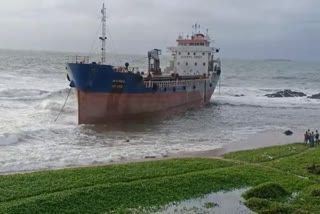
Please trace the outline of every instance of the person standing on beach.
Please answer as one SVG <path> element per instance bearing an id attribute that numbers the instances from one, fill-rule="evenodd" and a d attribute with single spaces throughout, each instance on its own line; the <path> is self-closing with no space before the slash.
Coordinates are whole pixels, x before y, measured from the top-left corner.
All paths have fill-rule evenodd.
<path id="1" fill-rule="evenodd" d="M 317 129 L 316 132 L 315 136 L 316 144 L 319 144 L 319 133 Z"/>
<path id="2" fill-rule="evenodd" d="M 308 129 L 307 134 L 307 143 L 310 143 L 311 133 L 310 129 Z"/>
<path id="3" fill-rule="evenodd" d="M 312 132 L 309 136 L 310 147 L 313 148 L 315 146 L 314 143 L 314 133 Z"/>
<path id="4" fill-rule="evenodd" d="M 306 132 L 304 135 L 304 141 L 307 145 L 308 143 L 309 135 L 307 131 Z"/>

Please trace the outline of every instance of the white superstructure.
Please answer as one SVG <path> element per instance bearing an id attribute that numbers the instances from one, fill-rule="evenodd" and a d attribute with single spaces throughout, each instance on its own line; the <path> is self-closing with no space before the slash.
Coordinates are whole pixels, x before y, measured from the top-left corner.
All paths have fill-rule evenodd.
<path id="1" fill-rule="evenodd" d="M 208 35 L 200 34 L 202 33 L 192 34 L 191 38 L 188 35 L 185 39 L 183 36 L 179 36 L 177 40 L 177 47 L 170 47 L 168 51 L 172 52 L 173 59 L 169 69 L 171 73 L 179 74 L 177 75 L 181 76 L 206 75 L 207 75 L 214 70 L 216 66 L 220 66 L 220 62 L 218 60 L 214 60 L 214 53 L 220 51 L 211 46 L 211 41 Z"/>

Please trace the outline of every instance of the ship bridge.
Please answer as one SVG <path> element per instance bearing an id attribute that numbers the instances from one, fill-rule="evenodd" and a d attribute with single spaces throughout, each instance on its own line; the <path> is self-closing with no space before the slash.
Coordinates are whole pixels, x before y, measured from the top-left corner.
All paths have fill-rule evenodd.
<path id="1" fill-rule="evenodd" d="M 199 34 L 192 35 L 191 38 L 188 37 L 184 39 L 182 36 L 178 36 L 180 37 L 177 39 L 178 46 L 206 46 L 206 47 L 210 46 L 210 39 L 206 36 L 202 34 L 199 33 Z"/>
<path id="2" fill-rule="evenodd" d="M 218 50 L 211 46 L 211 40 L 207 32 L 207 35 L 200 33 L 200 32 L 195 34 L 193 32 L 192 36 L 188 36 L 184 37 L 180 35 L 177 40 L 177 46 L 173 47 L 169 47 L 168 49 L 172 54 L 173 59 L 170 63 L 170 67 L 166 71 L 177 74 L 181 76 L 186 76 L 201 75 L 205 76 L 209 74 L 210 71 L 213 71 L 214 63 L 214 54 Z"/>

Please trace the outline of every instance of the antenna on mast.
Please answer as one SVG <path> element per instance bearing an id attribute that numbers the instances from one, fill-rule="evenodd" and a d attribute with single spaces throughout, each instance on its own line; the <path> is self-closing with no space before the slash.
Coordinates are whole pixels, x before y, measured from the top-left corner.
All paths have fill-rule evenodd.
<path id="1" fill-rule="evenodd" d="M 198 28 L 198 24 L 196 22 L 195 27 L 195 34 L 199 33 L 197 32 Z"/>
<path id="2" fill-rule="evenodd" d="M 106 32 L 106 9 L 104 4 L 103 2 L 103 6 L 101 12 L 103 16 L 102 17 L 102 21 L 101 19 L 102 25 L 102 36 L 98 38 L 101 40 L 102 47 L 101 48 L 102 53 L 101 58 L 101 64 L 104 64 L 106 60 L 106 39 L 107 41 Z"/>
<path id="3" fill-rule="evenodd" d="M 193 24 L 192 26 L 192 36 L 194 36 L 194 30 L 195 26 Z"/>

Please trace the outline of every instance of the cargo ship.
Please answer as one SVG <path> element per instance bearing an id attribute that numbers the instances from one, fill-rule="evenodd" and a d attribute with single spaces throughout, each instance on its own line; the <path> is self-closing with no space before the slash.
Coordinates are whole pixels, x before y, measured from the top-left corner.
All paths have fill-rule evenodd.
<path id="1" fill-rule="evenodd" d="M 155 49 L 148 52 L 147 57 L 148 68 L 144 72 L 132 67 L 127 63 L 123 66 L 116 66 L 106 63 L 106 10 L 103 4 L 102 12 L 102 35 L 99 39 L 101 40 L 101 59 L 97 62 L 90 62 L 88 57 L 78 56 L 74 57 L 72 61 L 67 63 L 67 75 L 71 87 L 75 89 L 77 95 L 78 109 L 78 124 L 101 124 L 116 120 L 138 118 L 144 115 L 153 115 L 159 113 L 171 112 L 177 109 L 186 109 L 200 107 L 209 102 L 218 84 L 221 73 L 221 64 L 220 60 L 215 58 L 215 54 L 220 50 L 212 46 L 212 41 L 209 36 L 207 30 L 206 35 L 201 33 L 199 24 L 193 25 L 193 33 L 189 36 L 178 36 L 177 42 L 177 46 L 168 48 L 172 58 L 169 66 L 162 70 L 160 67 L 160 60 L 161 50 Z"/>

